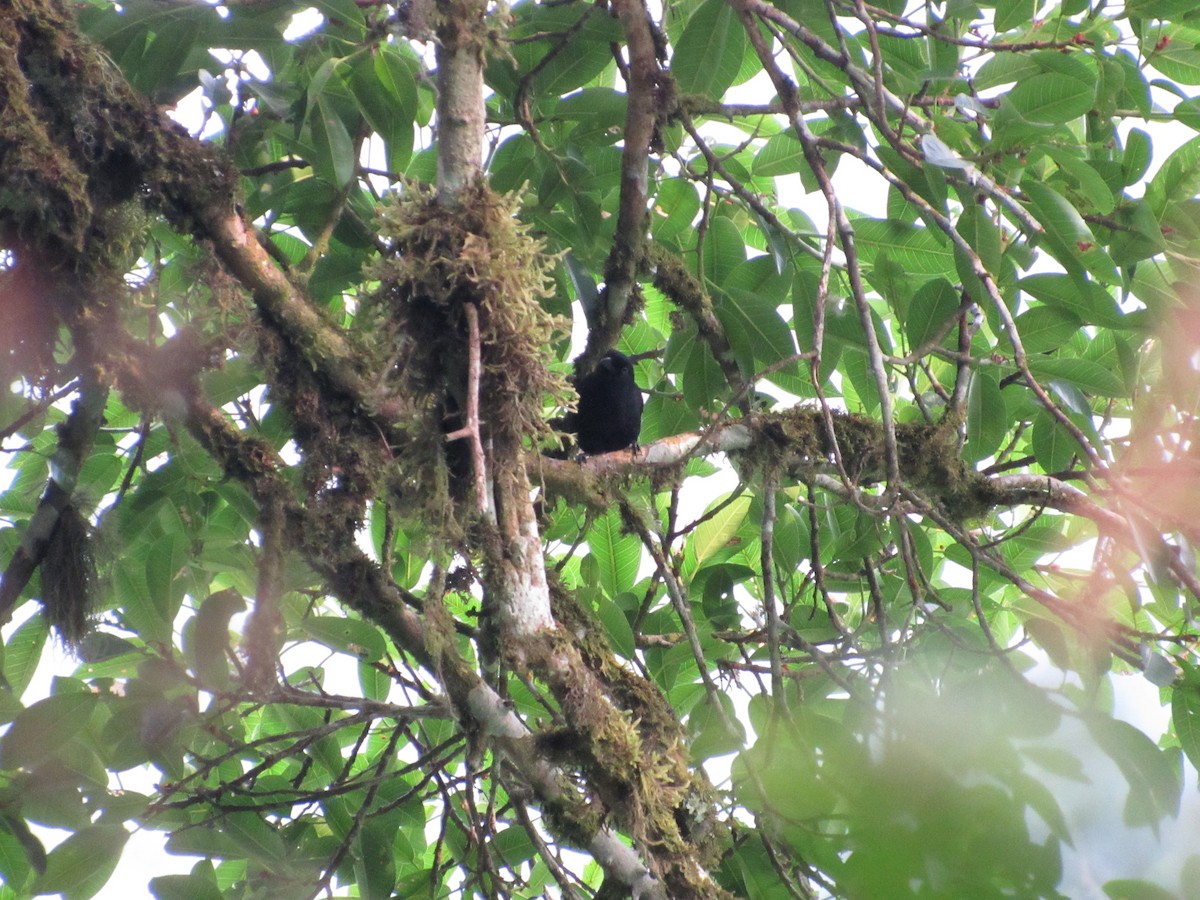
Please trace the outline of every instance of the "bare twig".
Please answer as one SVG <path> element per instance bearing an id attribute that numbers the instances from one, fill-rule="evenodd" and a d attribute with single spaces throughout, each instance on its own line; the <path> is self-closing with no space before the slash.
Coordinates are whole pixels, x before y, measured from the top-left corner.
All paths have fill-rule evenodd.
<path id="1" fill-rule="evenodd" d="M 469 440 L 472 456 L 477 509 L 486 515 L 488 508 L 487 473 L 486 458 L 482 442 L 479 403 L 481 372 L 481 352 L 478 310 L 475 304 L 467 302 L 463 307 L 468 325 L 468 362 L 466 408 L 466 421 L 463 427 L 445 435 L 447 441 L 462 439 Z"/>

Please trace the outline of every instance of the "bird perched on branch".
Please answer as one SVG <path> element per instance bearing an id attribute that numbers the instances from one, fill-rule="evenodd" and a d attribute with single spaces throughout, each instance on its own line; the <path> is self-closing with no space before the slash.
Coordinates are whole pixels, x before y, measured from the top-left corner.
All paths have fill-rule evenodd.
<path id="1" fill-rule="evenodd" d="M 642 394 L 634 379 L 633 360 L 616 350 L 609 350 L 599 362 L 594 370 L 579 380 L 576 386 L 579 401 L 576 413 L 567 420 L 568 429 L 576 433 L 580 450 L 586 454 L 593 455 L 631 448 L 636 450 L 644 402 Z"/>

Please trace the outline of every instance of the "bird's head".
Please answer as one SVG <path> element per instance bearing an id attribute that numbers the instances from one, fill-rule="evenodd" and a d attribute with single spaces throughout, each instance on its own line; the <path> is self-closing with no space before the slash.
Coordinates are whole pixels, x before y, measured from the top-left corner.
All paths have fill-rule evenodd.
<path id="1" fill-rule="evenodd" d="M 603 358 L 599 362 L 597 367 L 616 374 L 625 371 L 631 371 L 633 364 L 629 357 L 615 349 L 607 351 Z"/>

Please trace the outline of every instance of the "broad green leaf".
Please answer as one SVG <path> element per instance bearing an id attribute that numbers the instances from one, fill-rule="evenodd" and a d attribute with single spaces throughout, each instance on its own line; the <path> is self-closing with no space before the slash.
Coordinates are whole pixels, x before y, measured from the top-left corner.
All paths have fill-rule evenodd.
<path id="1" fill-rule="evenodd" d="M 1150 137 L 1144 130 L 1134 128 L 1130 130 L 1126 138 L 1124 153 L 1121 161 L 1123 177 L 1126 185 L 1132 185 L 1144 176 L 1151 162 L 1153 151 Z"/>
<path id="2" fill-rule="evenodd" d="M 589 140 L 604 140 L 613 134 L 623 125 L 627 112 L 627 98 L 624 93 L 605 87 L 587 87 L 562 99 L 554 108 L 553 117 L 560 120 L 573 121 L 578 123 L 571 132 L 571 139 L 574 143 Z M 688 185 L 677 182 L 667 181 L 660 186 L 660 195 L 663 188 L 675 184 L 692 189 Z"/>
<path id="3" fill-rule="evenodd" d="M 1069 312 L 1048 306 L 1038 306 L 1016 316 L 1015 322 L 1025 353 L 1032 354 L 1051 352 L 1060 348 L 1079 330 L 1081 324 L 1078 318 Z"/>
<path id="4" fill-rule="evenodd" d="M 1094 69 L 1085 64 L 1079 55 L 1060 53 L 1056 51 L 1042 51 L 1032 55 L 1031 59 L 1039 70 L 1036 74 L 1021 78 L 1006 98 L 1023 118 L 1031 122 L 1049 124 L 1062 124 L 1078 118 L 1091 110 L 1095 95 L 1096 78 Z"/>
<path id="5" fill-rule="evenodd" d="M 718 217 L 710 221 L 704 244 L 704 276 L 713 285 L 724 285 L 735 269 L 743 264 L 746 258 L 745 243 L 736 225 L 730 218 Z"/>
<path id="6" fill-rule="evenodd" d="M 1031 200 L 1030 210 L 1044 230 L 1039 239 L 1056 259 L 1070 271 L 1082 267 L 1103 283 L 1114 283 L 1117 279 L 1114 264 L 1079 213 L 1064 197 L 1036 179 L 1026 178 L 1021 185 Z"/>
<path id="7" fill-rule="evenodd" d="M 1071 153 L 1052 146 L 1047 146 L 1044 151 L 1077 185 L 1077 195 L 1087 200 L 1094 209 L 1107 216 L 1114 210 L 1115 198 L 1107 183 L 1094 166 Z"/>
<path id="8" fill-rule="evenodd" d="M 358 667 L 359 684 L 363 691 L 365 696 L 375 701 L 386 701 L 392 685 L 392 680 L 386 672 L 367 662 L 360 661 Z"/>
<path id="9" fill-rule="evenodd" d="M 413 140 L 413 129 L 417 104 L 417 91 L 414 75 L 405 59 L 385 45 L 372 59 L 364 58 L 352 69 L 349 85 L 365 121 L 388 143 L 389 167 L 399 171 L 411 155 Z"/>
<path id="10" fill-rule="evenodd" d="M 222 900 L 223 896 L 210 866 L 208 874 L 201 874 L 194 871 L 190 874 L 161 876 L 150 880 L 150 891 L 157 900 Z"/>
<path id="11" fill-rule="evenodd" d="M 15 631 L 4 646 L 3 661 L 3 675 L 6 683 L 16 697 L 23 696 L 40 662 L 48 633 L 48 628 L 44 619 L 39 615 L 30 618 Z"/>
<path id="12" fill-rule="evenodd" d="M 1031 55 L 1002 53 L 993 55 L 986 60 L 977 74 L 974 83 L 977 90 L 984 90 L 1034 77 L 1042 71 Z"/>
<path id="13" fill-rule="evenodd" d="M 1103 888 L 1105 895 L 1113 900 L 1179 900 L 1178 894 L 1150 881 L 1133 879 L 1114 879 L 1104 883 Z"/>
<path id="14" fill-rule="evenodd" d="M 790 330 L 777 310 L 778 304 L 759 294 L 730 289 L 728 298 L 715 304 L 715 311 L 725 328 L 726 334 L 735 353 L 747 371 L 757 371 L 794 355 L 796 351 Z"/>
<path id="15" fill-rule="evenodd" d="M 1069 845 L 1073 845 L 1069 828 L 1062 809 L 1051 790 L 1042 782 L 1021 772 L 1014 776 L 1014 796 L 1030 807 L 1047 825 L 1056 838 Z"/>
<path id="16" fill-rule="evenodd" d="M 525 828 L 512 827 L 502 830 L 495 835 L 492 841 L 492 846 L 506 865 L 514 866 L 522 862 L 533 858 L 538 851 Z"/>
<path id="17" fill-rule="evenodd" d="M 314 640 L 336 651 L 354 656 L 367 661 L 382 659 L 386 652 L 385 641 L 377 628 L 361 620 L 337 616 L 316 616 L 303 618 L 299 626 Z"/>
<path id="18" fill-rule="evenodd" d="M 1161 215 L 1168 205 L 1196 196 L 1200 191 L 1200 137 L 1195 137 L 1180 146 L 1171 153 L 1146 188 L 1146 197 L 1153 205 L 1157 213 Z"/>
<path id="19" fill-rule="evenodd" d="M 905 319 L 905 331 L 910 352 L 917 351 L 938 334 L 944 332 L 947 322 L 957 313 L 960 303 L 960 298 L 950 283 L 945 278 L 937 278 L 927 282 L 920 287 L 911 299 Z"/>
<path id="20" fill-rule="evenodd" d="M 1081 454 L 1082 450 L 1078 443 L 1056 419 L 1043 409 L 1038 411 L 1033 421 L 1031 440 L 1033 452 L 1042 470 L 1048 473 L 1065 472 L 1074 457 Z"/>
<path id="21" fill-rule="evenodd" d="M 682 179 L 665 181 L 660 187 L 651 212 L 651 231 L 657 241 L 668 242 L 678 237 L 691 228 L 694 219 L 700 209 L 700 200 L 693 185 Z"/>
<path id="22" fill-rule="evenodd" d="M 20 713 L 0 740 L 0 767 L 11 771 L 26 766 L 35 766 L 60 749 L 86 726 L 99 701 L 99 697 L 89 692 L 70 692 L 54 695 L 38 701 Z"/>
<path id="23" fill-rule="evenodd" d="M 523 77 L 537 69 L 533 99 L 558 97 L 591 82 L 613 63 L 611 45 L 621 34 L 618 23 L 612 18 L 587 7 L 538 5 L 520 12 L 527 20 L 519 24 L 521 30 L 541 36 L 543 40 L 521 42 L 510 45 L 509 51 L 518 64 L 518 76 Z"/>
<path id="24" fill-rule="evenodd" d="M 344 185 L 353 177 L 357 161 L 354 152 L 354 143 L 343 121 L 336 111 L 333 102 L 325 97 L 320 97 L 313 108 L 309 121 L 315 150 L 314 169 L 323 177 L 339 188 Z"/>
<path id="25" fill-rule="evenodd" d="M 801 171 L 808 166 L 801 144 L 791 131 L 783 131 L 771 137 L 755 157 L 753 172 L 756 177 L 775 177 Z"/>
<path id="26" fill-rule="evenodd" d="M 1171 703 L 1172 723 L 1181 747 L 1194 767 L 1200 768 L 1200 680 L 1193 669 L 1187 669 L 1188 675 L 1174 686 Z"/>
<path id="27" fill-rule="evenodd" d="M 25 821 L 17 816 L 10 813 L 0 816 L 0 886 L 7 885 L 14 891 L 24 890 L 26 883 L 36 871 L 45 872 L 46 856 L 44 847 Z"/>
<path id="28" fill-rule="evenodd" d="M 1000 446 L 1010 427 L 1005 400 L 994 373 L 986 370 L 977 370 L 972 373 L 970 386 L 968 391 L 967 428 L 967 441 L 964 447 L 964 458 L 972 462 L 977 462 L 993 454 Z"/>
<path id="29" fill-rule="evenodd" d="M 803 822 L 817 820 L 831 812 L 837 801 L 835 792 L 817 776 L 817 769 L 811 748 L 799 742 L 794 732 L 788 731 L 786 740 L 775 741 L 763 737 L 752 747 L 739 754 L 732 768 L 735 790 L 739 799 L 752 809 L 772 810 L 792 821 Z"/>
<path id="30" fill-rule="evenodd" d="M 37 893 L 60 893 L 68 900 L 89 898 L 105 885 L 115 869 L 130 834 L 123 826 L 111 824 L 101 824 L 85 828 L 71 835 L 49 853 L 46 873 L 37 879 L 34 886 Z"/>
<path id="31" fill-rule="evenodd" d="M 1031 11 L 1028 3 L 1023 0 L 997 0 L 994 25 L 998 34 L 1028 23 Z"/>
<path id="32" fill-rule="evenodd" d="M 641 559 L 641 543 L 636 535 L 626 533 L 618 513 L 614 508 L 602 517 L 597 518 L 587 536 L 588 544 L 593 558 L 599 566 L 600 586 L 610 598 L 632 587 Z"/>
<path id="33" fill-rule="evenodd" d="M 1098 363 L 1085 359 L 1054 358 L 1039 357 L 1028 360 L 1030 369 L 1039 380 L 1061 380 L 1076 386 L 1084 392 L 1107 397 L 1120 397 L 1127 393 L 1119 374 Z"/>
<path id="34" fill-rule="evenodd" d="M 1081 319 L 1083 323 L 1119 327 L 1127 326 L 1126 318 L 1105 288 L 1095 282 L 1060 274 L 1044 273 L 1028 276 L 1019 282 L 1019 287 L 1043 303 L 1065 310 Z"/>
<path id="35" fill-rule="evenodd" d="M 700 94 L 716 99 L 720 98 L 737 78 L 746 51 L 747 39 L 732 7 L 720 0 L 705 0 L 692 15 L 683 33 L 676 43 L 671 61 L 671 70 L 680 91 L 686 94 Z"/>
<path id="36" fill-rule="evenodd" d="M 636 653 L 635 637 L 626 615 L 609 597 L 597 594 L 594 599 L 596 606 L 596 613 L 604 627 L 610 644 L 615 652 L 628 659 L 633 659 Z"/>
<path id="37" fill-rule="evenodd" d="M 916 275 L 952 275 L 955 271 L 954 255 L 951 246 L 941 237 L 926 228 L 920 228 L 894 220 L 860 219 L 853 222 L 859 252 L 865 262 L 872 263 L 880 252 L 886 251 L 891 259 L 900 264 L 910 273 Z"/>
<path id="38" fill-rule="evenodd" d="M 1149 56 L 1149 62 L 1157 71 L 1173 81 L 1188 85 L 1200 85 L 1200 49 L 1196 45 L 1194 39 L 1183 33 L 1172 34 L 1174 30 L 1167 26 L 1158 35 L 1158 40 L 1161 45 L 1156 44 Z"/>
<path id="39" fill-rule="evenodd" d="M 746 737 L 744 729 L 734 713 L 733 705 L 727 696 L 722 694 L 717 697 L 725 716 L 715 708 L 713 703 L 707 699 L 694 708 L 688 718 L 687 726 L 692 738 L 690 745 L 693 757 L 696 761 L 733 752 L 742 747 Z M 733 731 L 726 729 L 727 722 Z"/>
<path id="40" fill-rule="evenodd" d="M 1157 831 L 1160 819 L 1178 813 L 1182 783 L 1181 756 L 1174 756 L 1159 748 L 1142 732 L 1127 722 L 1096 715 L 1085 719 L 1092 736 L 1121 770 L 1129 786 L 1124 812 L 1125 823 L 1132 827 L 1148 825 Z"/>
<path id="41" fill-rule="evenodd" d="M 506 139 L 498 148 L 491 161 L 492 182 L 496 189 L 502 191 L 517 190 L 540 175 L 541 170 L 536 158 L 537 154 L 536 145 L 527 135 L 517 134 Z"/>
<path id="42" fill-rule="evenodd" d="M 704 343 L 699 341 L 693 341 L 679 356 L 684 365 L 682 383 L 684 400 L 693 412 L 717 406 L 728 392 L 729 387 L 720 367 Z"/>
<path id="43" fill-rule="evenodd" d="M 751 501 L 750 496 L 740 496 L 732 499 L 721 509 L 701 523 L 695 528 L 688 539 L 687 550 L 688 556 L 694 560 L 693 570 L 700 567 L 715 554 L 724 549 L 737 533 L 745 520 Z M 710 510 L 725 502 L 726 498 L 710 505 Z"/>
<path id="44" fill-rule="evenodd" d="M 388 898 L 392 896 L 396 880 L 396 862 L 393 851 L 393 846 L 396 828 L 386 821 L 373 817 L 365 821 L 358 833 L 354 849 L 355 867 L 360 893 L 363 898 Z"/>

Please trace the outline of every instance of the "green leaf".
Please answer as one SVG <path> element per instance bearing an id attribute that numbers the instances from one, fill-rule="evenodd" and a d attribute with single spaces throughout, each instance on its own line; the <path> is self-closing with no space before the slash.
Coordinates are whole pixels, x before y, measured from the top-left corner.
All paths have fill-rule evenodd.
<path id="1" fill-rule="evenodd" d="M 1113 900 L 1179 900 L 1179 895 L 1149 881 L 1133 879 L 1116 879 L 1105 882 L 1103 889 L 1106 895 Z"/>
<path id="2" fill-rule="evenodd" d="M 659 188 L 651 213 L 651 231 L 657 241 L 668 242 L 682 235 L 692 227 L 692 223 L 700 209 L 700 199 L 693 184 L 683 179 L 675 179 L 663 182 Z"/>
<path id="3" fill-rule="evenodd" d="M 1072 153 L 1054 146 L 1045 146 L 1044 151 L 1077 185 L 1077 196 L 1103 215 L 1108 215 L 1114 210 L 1115 198 L 1107 183 L 1094 166 Z"/>
<path id="4" fill-rule="evenodd" d="M 676 43 L 671 61 L 671 70 L 679 90 L 685 94 L 700 94 L 718 100 L 737 78 L 747 46 L 747 38 L 734 10 L 722 0 L 706 0 L 691 17 L 683 33 Z"/>
<path id="5" fill-rule="evenodd" d="M 1060 380 L 1074 385 L 1084 392 L 1107 397 L 1120 397 L 1126 395 L 1127 390 L 1119 374 L 1098 363 L 1085 359 L 1052 358 L 1040 357 L 1029 360 L 1030 371 L 1041 381 L 1050 380 Z"/>
<path id="6" fill-rule="evenodd" d="M 735 270 L 745 262 L 746 256 L 745 242 L 737 226 L 731 219 L 724 217 L 717 217 L 710 222 L 704 245 L 704 274 L 709 283 L 719 286 L 724 285 Z"/>
<path id="7" fill-rule="evenodd" d="M 1115 327 L 1128 327 L 1129 322 L 1105 288 L 1094 282 L 1062 274 L 1043 273 L 1026 277 L 1018 283 L 1019 287 L 1043 303 L 1063 309 L 1078 317 L 1085 324 L 1105 325 Z"/>
<path id="8" fill-rule="evenodd" d="M 1070 271 L 1082 267 L 1102 282 L 1113 283 L 1118 280 L 1114 263 L 1100 244 L 1078 211 L 1060 194 L 1036 179 L 1028 177 L 1022 182 L 1022 188 L 1030 198 L 1030 212 L 1044 229 L 1039 241 L 1045 245 L 1052 255 Z"/>
<path id="9" fill-rule="evenodd" d="M 699 341 L 693 341 L 686 349 L 679 354 L 684 366 L 683 370 L 682 385 L 684 400 L 693 411 L 714 407 L 727 392 L 728 388 L 723 372 L 705 344 Z"/>
<path id="10" fill-rule="evenodd" d="M 853 221 L 855 233 L 860 254 L 865 262 L 873 263 L 880 252 L 886 251 L 891 259 L 902 266 L 912 275 L 955 275 L 955 265 L 953 249 L 943 238 L 928 229 L 893 220 L 861 219 Z"/>
<path id="11" fill-rule="evenodd" d="M 709 698 L 694 707 L 688 718 L 687 725 L 691 737 L 690 747 L 692 758 L 697 761 L 737 751 L 743 746 L 747 735 L 736 715 L 731 701 L 725 694 L 718 694 L 717 699 L 724 713 L 724 718 Z M 732 733 L 726 726 L 726 722 L 732 729 Z"/>
<path id="12" fill-rule="evenodd" d="M 1015 798 L 1023 802 L 1043 820 L 1056 838 L 1067 844 L 1073 844 L 1065 816 L 1062 809 L 1051 790 L 1042 782 L 1022 772 L 1017 772 L 1013 776 Z"/>
<path id="13" fill-rule="evenodd" d="M 993 454 L 1000 446 L 1009 428 L 1006 404 L 994 372 L 986 370 L 976 370 L 972 374 L 968 395 L 967 426 L 967 439 L 963 453 L 967 462 L 977 462 Z"/>
<path id="14" fill-rule="evenodd" d="M 142 552 L 149 555 L 149 560 L 126 556 L 118 562 L 116 570 L 116 584 L 124 614 L 130 624 L 144 640 L 166 642 L 171 640 L 173 616 L 171 609 L 172 582 L 181 558 L 175 556 L 175 550 L 182 550 L 182 535 L 161 537 L 156 543 L 154 551 L 144 548 Z M 149 583 L 152 578 L 154 585 L 153 590 Z"/>
<path id="15" fill-rule="evenodd" d="M 1160 217 L 1167 206 L 1200 195 L 1200 137 L 1196 137 L 1179 146 L 1167 159 L 1146 188 L 1146 197 Z"/>
<path id="16" fill-rule="evenodd" d="M 995 15 L 994 26 L 997 33 L 1002 33 L 1016 28 L 1029 22 L 1031 9 L 1027 0 L 997 0 L 995 8 Z"/>
<path id="17" fill-rule="evenodd" d="M 728 290 L 728 298 L 715 303 L 715 311 L 725 329 L 727 337 L 738 359 L 743 362 L 743 369 L 752 372 L 774 364 L 796 353 L 791 331 L 777 310 L 778 303 L 760 294 L 737 290 Z"/>
<path id="18" fill-rule="evenodd" d="M 802 171 L 808 166 L 802 147 L 798 139 L 791 131 L 781 131 L 770 138 L 755 157 L 753 172 L 756 178 L 776 177 Z"/>
<path id="19" fill-rule="evenodd" d="M 641 544 L 636 535 L 625 533 L 619 514 L 614 508 L 602 517 L 597 518 L 587 536 L 588 545 L 592 556 L 598 565 L 600 586 L 610 598 L 632 587 L 641 559 Z"/>
<path id="20" fill-rule="evenodd" d="M 1152 145 L 1150 137 L 1145 131 L 1136 128 L 1131 130 L 1126 138 L 1124 151 L 1121 161 L 1123 180 L 1126 185 L 1132 185 L 1144 176 L 1149 167 L 1153 153 Z"/>
<path id="21" fill-rule="evenodd" d="M 299 625 L 312 639 L 338 652 L 358 657 L 363 660 L 372 661 L 381 659 L 386 653 L 386 642 L 376 627 L 361 620 L 335 616 L 313 616 L 302 619 Z"/>
<path id="22" fill-rule="evenodd" d="M 912 297 L 905 318 L 905 331 L 911 353 L 923 347 L 944 328 L 946 324 L 958 311 L 960 304 L 960 298 L 952 285 L 944 278 L 935 278 L 923 284 Z"/>
<path id="23" fill-rule="evenodd" d="M 731 499 L 724 507 L 701 523 L 692 531 L 687 544 L 687 556 L 695 562 L 690 568 L 694 571 L 727 546 L 742 526 L 750 507 L 752 497 L 745 495 Z M 715 509 L 728 498 L 722 498 L 709 505 L 708 511 Z"/>
<path id="24" fill-rule="evenodd" d="M 4 646 L 3 663 L 3 674 L 5 682 L 15 696 L 19 697 L 24 694 L 40 662 L 48 633 L 48 628 L 44 619 L 40 616 L 34 616 L 19 626 Z"/>
<path id="25" fill-rule="evenodd" d="M 0 880 L 0 885 L 8 885 L 15 891 L 21 890 L 34 873 L 44 873 L 47 860 L 43 845 L 23 819 L 10 813 L 0 812 Z"/>
<path id="26" fill-rule="evenodd" d="M 613 600 L 606 596 L 597 593 L 594 597 L 597 614 L 606 631 L 609 643 L 615 652 L 628 659 L 633 659 L 636 654 L 636 643 L 632 628 L 624 612 Z"/>
<path id="27" fill-rule="evenodd" d="M 552 115 L 557 120 L 578 123 L 571 133 L 571 141 L 578 143 L 589 141 L 606 141 L 607 137 L 623 126 L 627 113 L 627 95 L 608 87 L 587 87 L 564 98 L 554 107 Z M 660 191 L 668 186 L 679 182 L 668 181 L 660 184 Z M 695 188 L 685 184 L 693 193 Z"/>
<path id="28" fill-rule="evenodd" d="M 379 668 L 361 660 L 358 666 L 358 674 L 359 684 L 363 691 L 365 696 L 372 700 L 385 701 L 389 694 L 392 682 L 390 676 Z"/>
<path id="29" fill-rule="evenodd" d="M 184 875 L 169 875 L 151 879 L 149 884 L 151 892 L 157 900 L 222 900 L 223 896 L 216 880 L 212 866 L 208 863 L 206 872 L 199 872 L 194 869 L 192 873 Z M 201 867 L 204 863 L 197 863 L 196 870 Z"/>
<path id="30" fill-rule="evenodd" d="M 360 60 L 351 71 L 349 86 L 364 118 L 373 130 L 387 143 L 389 168 L 399 172 L 411 156 L 414 134 L 413 130 L 417 106 L 417 90 L 414 75 L 405 59 L 385 44 L 373 57 Z"/>
<path id="31" fill-rule="evenodd" d="M 71 835 L 49 853 L 47 871 L 35 881 L 34 890 L 38 893 L 60 893 L 68 900 L 90 898 L 106 884 L 116 866 L 130 834 L 120 825 L 95 825 L 83 829 Z"/>
<path id="32" fill-rule="evenodd" d="M 1158 41 L 1162 43 L 1161 49 L 1157 44 L 1150 50 L 1148 62 L 1159 72 L 1167 78 L 1180 84 L 1193 85 L 1200 84 L 1200 49 L 1196 45 L 1195 38 L 1182 30 L 1166 26 L 1157 35 Z"/>
<path id="33" fill-rule="evenodd" d="M 594 10 L 572 6 L 544 7 L 532 7 L 527 22 L 522 23 L 523 29 L 530 28 L 553 39 L 510 45 L 510 51 L 518 63 L 520 75 L 525 75 L 537 67 L 535 98 L 555 98 L 591 82 L 613 64 L 611 44 L 620 38 L 619 26 L 611 17 L 594 14 Z"/>
<path id="34" fill-rule="evenodd" d="M 1062 124 L 1078 118 L 1091 110 L 1094 101 L 1097 81 L 1094 68 L 1084 63 L 1080 55 L 1060 53 L 1056 51 L 1041 51 L 1031 55 L 1030 60 L 1039 70 L 1036 74 L 1021 78 L 1006 99 L 1026 121 L 1044 124 Z"/>
<path id="35" fill-rule="evenodd" d="M 343 121 L 335 110 L 332 101 L 322 95 L 313 107 L 309 120 L 316 157 L 312 160 L 315 172 L 336 186 L 341 187 L 353 177 L 357 162 L 354 152 L 354 143 Z"/>
<path id="36" fill-rule="evenodd" d="M 396 829 L 395 825 L 377 818 L 368 818 L 359 832 L 355 844 L 355 869 L 361 897 L 365 900 L 376 898 L 383 900 L 392 896 L 396 878 L 396 862 L 393 846 Z"/>
<path id="37" fill-rule="evenodd" d="M 1055 473 L 1067 470 L 1071 464 L 1073 458 L 1082 452 L 1080 445 L 1058 421 L 1045 410 L 1038 411 L 1033 420 L 1031 440 L 1033 452 L 1042 470 L 1048 473 Z"/>
<path id="38" fill-rule="evenodd" d="M 1071 313 L 1047 306 L 1039 306 L 1028 310 L 1016 317 L 1015 322 L 1024 349 L 1027 354 L 1035 354 L 1054 351 L 1063 346 L 1081 327 L 1079 319 Z"/>
<path id="39" fill-rule="evenodd" d="M 1091 733 L 1099 745 L 1118 766 L 1128 782 L 1129 790 L 1124 811 L 1125 824 L 1131 827 L 1149 825 L 1157 832 L 1158 823 L 1163 817 L 1177 815 L 1183 783 L 1181 765 L 1182 756 L 1177 753 L 1175 757 L 1159 748 L 1142 732 L 1127 722 L 1097 715 L 1084 719 Z"/>
<path id="40" fill-rule="evenodd" d="M 20 713 L 0 740 L 0 768 L 13 770 L 26 766 L 35 766 L 61 749 L 87 725 L 93 711 L 99 703 L 98 695 L 88 692 L 68 692 L 54 695 L 38 701 Z"/>
<path id="41" fill-rule="evenodd" d="M 541 172 L 537 157 L 537 148 L 533 141 L 525 134 L 516 134 L 506 139 L 499 147 L 490 162 L 493 186 L 500 191 L 513 191 L 538 178 Z"/>
<path id="42" fill-rule="evenodd" d="M 1188 668 L 1186 677 L 1180 682 L 1176 684 L 1172 692 L 1171 708 L 1172 722 L 1181 747 L 1193 766 L 1200 769 L 1200 679 L 1194 669 Z"/>
<path id="43" fill-rule="evenodd" d="M 769 810 L 793 822 L 812 822 L 830 814 L 837 803 L 837 793 L 817 776 L 817 769 L 811 745 L 789 730 L 778 738 L 760 737 L 755 745 L 739 754 L 732 767 L 731 773 L 738 798 L 753 810 Z"/>

